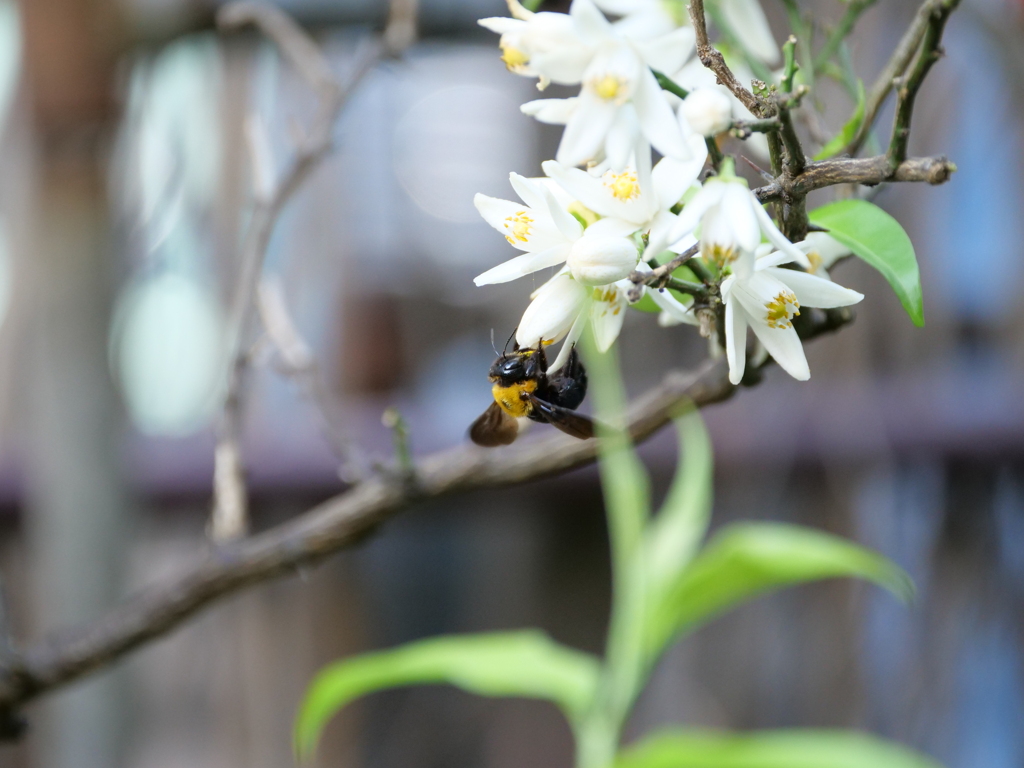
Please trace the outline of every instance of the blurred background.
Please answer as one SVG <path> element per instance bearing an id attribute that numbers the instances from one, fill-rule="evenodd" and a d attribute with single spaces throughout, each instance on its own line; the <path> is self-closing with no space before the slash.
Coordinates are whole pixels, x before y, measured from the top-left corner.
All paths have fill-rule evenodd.
<path id="1" fill-rule="evenodd" d="M 911 153 L 948 153 L 960 170 L 946 187 L 890 186 L 874 198 L 911 232 L 923 273 L 927 328 L 915 329 L 882 278 L 857 262 L 837 267 L 836 279 L 867 294 L 854 326 L 807 348 L 814 379 L 801 385 L 772 368 L 765 383 L 705 412 L 717 452 L 715 525 L 748 518 L 794 521 L 846 535 L 888 554 L 916 578 L 920 599 L 908 609 L 874 588 L 842 582 L 803 587 L 751 604 L 709 626 L 668 654 L 629 729 L 632 737 L 660 724 L 684 722 L 718 727 L 833 726 L 866 728 L 918 747 L 953 768 L 1024 766 L 1024 392 L 1022 118 L 1024 79 L 1024 6 L 1017 0 L 966 0 L 948 27 L 946 50 L 917 103 Z M 180 570 L 206 551 L 214 436 L 225 370 L 225 321 L 237 271 L 238 239 L 253 205 L 243 129 L 249 112 L 265 121 L 274 167 L 283 168 L 315 103 L 302 82 L 257 35 L 217 36 L 209 0 L 0 0 L 0 567 L 15 639 L 27 643 L 49 629 L 93 617 L 127 593 Z M 337 150 L 296 195 L 273 234 L 266 270 L 317 360 L 331 418 L 314 407 L 268 352 L 257 357 L 243 441 L 256 531 L 270 526 L 343 489 L 345 441 L 372 459 L 389 456 L 390 437 L 379 417 L 391 405 L 407 417 L 416 453 L 459 444 L 470 421 L 488 405 L 492 330 L 500 345 L 515 325 L 537 280 L 475 289 L 470 278 L 512 254 L 471 206 L 476 191 L 509 198 L 508 171 L 537 176 L 560 134 L 519 114 L 535 85 L 505 72 L 494 38 L 474 20 L 506 12 L 501 0 L 421 0 L 419 41 L 403 60 L 383 63 L 363 82 L 337 126 Z M 0 765 L 21 768 L 265 768 L 291 765 L 290 726 L 296 703 L 315 669 L 339 656 L 439 633 L 540 626 L 564 643 L 599 652 L 608 608 L 607 550 L 596 472 L 587 468 L 556 479 L 418 506 L 318 569 L 228 599 L 120 666 L 29 707 L 31 730 L 22 744 L 0 746 Z M 433 687 L 376 695 L 339 715 L 321 752 L 321 765 L 432 768 L 571 765 L 571 736 L 553 707 L 540 703 L 484 700 Z M 694 365 L 706 350 L 691 328 L 658 329 L 652 316 L 633 312 L 619 342 L 629 389 L 637 395 L 671 368 Z M 388 8 L 378 0 L 289 0 L 282 5 L 317 35 L 340 77 L 349 70 L 359 36 L 382 25 Z M 917 7 L 907 0 L 887 0 L 867 11 L 851 46 L 857 70 L 871 82 Z M 668 430 L 642 449 L 661 493 L 675 465 L 675 438 Z M 840 90 L 823 88 L 827 123 L 836 131 L 851 107 Z M 806 6 L 827 23 L 841 14 L 840 3 L 814 0 Z M 764 0 L 778 40 L 787 30 L 782 4 Z"/>

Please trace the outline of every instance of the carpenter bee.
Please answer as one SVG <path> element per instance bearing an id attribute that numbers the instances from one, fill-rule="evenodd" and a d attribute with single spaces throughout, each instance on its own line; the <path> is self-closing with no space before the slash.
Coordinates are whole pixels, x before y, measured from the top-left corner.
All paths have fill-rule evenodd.
<path id="1" fill-rule="evenodd" d="M 575 348 L 571 350 L 567 363 L 557 374 L 548 377 L 546 356 L 542 342 L 537 348 L 520 349 L 517 344 L 512 353 L 500 355 L 490 369 L 489 376 L 495 401 L 470 427 L 469 434 L 474 443 L 488 447 L 512 444 L 518 433 L 518 418 L 524 416 L 534 421 L 551 424 L 560 430 L 574 437 L 585 439 L 595 436 L 594 422 L 587 417 L 574 412 L 585 398 L 587 383 L 586 372 Z"/>

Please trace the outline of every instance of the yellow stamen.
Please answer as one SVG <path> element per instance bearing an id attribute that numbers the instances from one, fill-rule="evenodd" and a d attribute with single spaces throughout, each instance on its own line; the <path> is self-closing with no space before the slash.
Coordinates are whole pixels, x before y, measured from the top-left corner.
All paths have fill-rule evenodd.
<path id="1" fill-rule="evenodd" d="M 504 229 L 510 230 L 510 233 L 505 235 L 508 242 L 514 245 L 517 241 L 524 243 L 528 241 L 531 230 L 533 219 L 526 215 L 526 210 L 517 211 L 515 215 L 505 219 Z"/>
<path id="2" fill-rule="evenodd" d="M 715 262 L 720 269 L 723 269 L 737 259 L 740 251 L 734 247 L 726 247 L 719 243 L 709 243 L 701 242 L 701 248 L 702 256 Z"/>
<path id="3" fill-rule="evenodd" d="M 814 250 L 806 254 L 811 266 L 811 273 L 817 273 L 823 265 L 823 260 L 820 254 Z"/>
<path id="4" fill-rule="evenodd" d="M 625 82 L 610 75 L 606 75 L 591 82 L 592 86 L 597 95 L 603 99 L 608 100 L 613 100 L 619 97 L 621 89 Z"/>
<path id="5" fill-rule="evenodd" d="M 791 319 L 801 313 L 797 310 L 800 305 L 792 291 L 782 291 L 776 295 L 774 299 L 765 304 L 767 311 L 767 323 L 769 327 L 786 329 L 792 327 Z"/>
<path id="6" fill-rule="evenodd" d="M 505 64 L 508 70 L 512 72 L 517 72 L 523 69 L 529 62 L 529 56 L 523 51 L 512 46 L 502 46 L 502 54 L 501 59 Z"/>
<path id="7" fill-rule="evenodd" d="M 615 174 L 611 172 L 607 172 L 604 176 L 604 185 L 610 189 L 614 197 L 619 200 L 625 201 L 633 199 L 640 195 L 640 190 L 636 173 L 631 171 L 626 171 L 620 174 Z"/>

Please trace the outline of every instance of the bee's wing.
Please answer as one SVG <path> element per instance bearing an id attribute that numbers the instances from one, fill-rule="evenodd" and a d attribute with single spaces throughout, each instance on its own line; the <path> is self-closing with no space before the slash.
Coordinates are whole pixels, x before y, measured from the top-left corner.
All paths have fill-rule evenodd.
<path id="1" fill-rule="evenodd" d="M 536 412 L 540 413 L 546 421 L 567 434 L 580 439 L 588 439 L 594 437 L 595 431 L 594 422 L 589 418 L 573 411 L 547 402 L 531 394 L 530 400 Z"/>
<path id="2" fill-rule="evenodd" d="M 469 435 L 472 441 L 478 445 L 486 447 L 495 447 L 501 445 L 509 445 L 515 440 L 518 433 L 518 421 L 506 412 L 494 401 L 483 414 L 474 421 L 469 430 Z"/>

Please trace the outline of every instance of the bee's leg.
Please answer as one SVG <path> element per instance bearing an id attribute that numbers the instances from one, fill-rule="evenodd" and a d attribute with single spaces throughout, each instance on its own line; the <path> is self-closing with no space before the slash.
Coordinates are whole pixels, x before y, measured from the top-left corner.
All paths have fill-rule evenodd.
<path id="1" fill-rule="evenodd" d="M 538 343 L 537 351 L 535 357 L 538 363 L 540 372 L 546 372 L 548 365 L 545 348 L 544 341 L 542 338 Z"/>
<path id="2" fill-rule="evenodd" d="M 548 382 L 551 395 L 551 402 L 562 407 L 574 410 L 582 403 L 585 397 L 587 388 L 587 376 L 583 364 L 575 347 L 573 347 L 566 364 L 557 374 L 551 377 Z"/>

